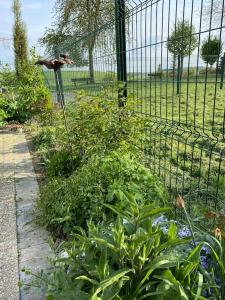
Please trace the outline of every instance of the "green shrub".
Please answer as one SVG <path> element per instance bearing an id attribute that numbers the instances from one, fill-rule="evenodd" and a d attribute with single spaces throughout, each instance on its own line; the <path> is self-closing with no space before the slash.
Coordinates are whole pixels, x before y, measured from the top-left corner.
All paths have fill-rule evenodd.
<path id="1" fill-rule="evenodd" d="M 2 109 L 0 108 L 0 123 L 0 127 L 4 125 L 6 117 L 7 117 L 6 112 Z M 4 100 L 3 99 L 0 93 L 0 107 L 1 107 L 2 104 Z"/>
<path id="2" fill-rule="evenodd" d="M 52 231 L 56 234 L 62 232 L 67 233 L 73 230 L 74 225 L 86 226 L 87 220 L 91 218 L 95 221 L 100 221 L 105 218 L 108 218 L 113 214 L 103 205 L 107 203 L 120 203 L 123 207 L 123 198 L 122 196 L 124 191 L 134 193 L 141 202 L 156 203 L 163 205 L 166 201 L 167 197 L 164 188 L 148 169 L 138 162 L 137 157 L 122 151 L 115 151 L 106 156 L 93 157 L 84 165 L 76 171 L 68 179 L 53 179 L 45 186 L 41 192 L 40 198 L 37 204 L 39 217 L 38 218 L 40 223 Z"/>
<path id="3" fill-rule="evenodd" d="M 41 121 L 42 125 L 33 139 L 36 150 L 42 151 L 43 156 L 46 156 L 46 149 L 54 150 L 47 157 L 51 171 L 49 173 L 50 177 L 62 174 L 62 166 L 60 162 L 71 159 L 65 157 L 64 153 L 70 149 L 70 156 L 74 162 L 72 169 L 69 169 L 67 174 L 63 171 L 64 176 L 69 176 L 73 170 L 84 164 L 95 155 L 105 155 L 110 152 L 117 149 L 121 146 L 134 153 L 140 152 L 139 146 L 144 132 L 144 127 L 146 122 L 144 118 L 139 116 L 135 113 L 130 111 L 130 104 L 123 108 L 118 108 L 118 103 L 114 100 L 107 100 L 96 97 L 90 97 L 82 94 L 78 95 L 75 103 L 73 102 L 66 106 L 66 118 L 69 131 L 69 143 L 62 112 L 55 111 L 49 122 L 49 117 L 47 114 L 47 121 L 44 117 Z M 55 155 L 51 160 L 51 154 L 58 152 L 58 159 Z"/>
<path id="4" fill-rule="evenodd" d="M 1 83 L 4 88 L 6 88 L 6 92 L 1 96 L 2 101 L 0 101 L 0 109 L 4 111 L 6 115 L 5 120 L 8 121 L 13 121 L 24 122 L 29 119 L 33 116 L 48 110 L 52 110 L 52 103 L 50 95 L 48 90 L 44 82 L 43 76 L 40 70 L 34 64 L 36 57 L 34 51 L 35 50 L 31 50 L 32 59 L 27 65 L 22 72 L 19 77 L 12 71 L 7 67 L 3 67 L 0 72 L 1 74 Z"/>
<path id="5" fill-rule="evenodd" d="M 139 146 L 144 131 L 145 119 L 134 112 L 131 111 L 132 103 L 128 103 L 125 108 L 118 108 L 118 100 L 108 100 L 97 97 L 92 97 L 81 94 L 76 96 L 76 103 L 71 103 L 67 109 L 67 116 L 69 132 L 74 152 L 78 154 L 78 156 L 82 155 L 82 161 L 85 162 L 93 155 L 106 154 L 113 150 L 117 149 L 121 146 L 126 146 L 129 150 L 133 151 L 137 150 L 137 146 Z"/>

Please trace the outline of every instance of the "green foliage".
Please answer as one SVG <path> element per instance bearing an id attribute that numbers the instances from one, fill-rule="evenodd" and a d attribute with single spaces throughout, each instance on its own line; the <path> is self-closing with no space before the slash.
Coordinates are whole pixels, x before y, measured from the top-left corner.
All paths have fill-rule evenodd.
<path id="1" fill-rule="evenodd" d="M 180 21 L 178 20 L 174 27 L 174 29 L 170 35 L 167 42 L 167 47 L 170 53 L 171 52 L 175 57 L 179 56 L 182 58 L 189 55 L 194 51 L 198 44 L 198 40 L 196 36 L 193 35 L 195 31 L 194 27 L 188 21 L 184 20 L 185 21 Z"/>
<path id="2" fill-rule="evenodd" d="M 214 63 L 218 60 L 220 55 L 222 51 L 222 43 L 220 39 L 215 36 L 208 39 L 206 39 L 203 43 L 201 47 L 201 56 L 204 62 L 212 67 Z"/>
<path id="3" fill-rule="evenodd" d="M 2 127 L 5 123 L 5 121 L 3 120 L 5 120 L 7 116 L 4 110 L 0 108 L 0 127 Z M 4 101 L 0 93 L 0 106 L 1 108 L 2 104 Z"/>
<path id="4" fill-rule="evenodd" d="M 225 298 L 225 267 L 224 263 L 225 251 L 223 234 L 218 227 L 215 236 L 195 227 L 195 237 L 199 241 L 194 247 L 193 240 L 190 244 L 190 238 L 180 238 L 178 223 L 171 220 L 167 224 L 168 230 L 164 230 L 160 223 L 156 224 L 157 217 L 167 212 L 170 208 L 159 208 L 153 204 L 142 204 L 134 193 L 123 192 L 123 207 L 118 203 L 111 205 L 104 205 L 118 215 L 112 224 L 109 220 L 100 225 L 89 221 L 87 230 L 77 227 L 69 242 L 62 243 L 56 250 L 56 257 L 52 260 L 52 269 L 36 274 L 33 284 L 45 291 L 47 299 L 78 299 L 91 299 L 106 300 L 110 299 L 137 300 L 144 299 L 165 300 L 170 299 L 181 300 L 211 299 L 220 300 Z M 214 213 L 219 216 L 222 214 Z"/>
<path id="5" fill-rule="evenodd" d="M 37 131 L 37 133 L 33 136 L 32 141 L 34 148 L 37 152 L 37 150 L 42 151 L 40 150 L 46 149 L 51 150 L 49 149 L 54 149 L 55 142 L 56 136 L 56 128 L 52 126 L 45 126 L 43 127 Z"/>
<path id="6" fill-rule="evenodd" d="M 2 84 L 6 89 L 6 93 L 2 94 L 0 104 L 0 109 L 4 111 L 6 116 L 5 121 L 12 121 L 24 122 L 29 119 L 35 115 L 52 109 L 52 105 L 50 95 L 45 85 L 43 77 L 41 72 L 34 64 L 36 57 L 34 49 L 31 49 L 32 60 L 23 67 L 23 71 L 18 78 L 16 74 L 6 67 L 1 70 Z"/>
<path id="7" fill-rule="evenodd" d="M 36 275 L 36 285 L 45 290 L 47 299 L 90 299 L 135 300 L 148 299 L 165 300 L 173 298 L 177 300 L 184 299 L 224 299 L 224 253 L 222 241 L 204 232 L 196 231 L 185 209 L 185 211 L 192 237 L 192 241 L 188 238 L 182 239 L 175 221 L 167 221 L 166 229 L 152 221 L 159 215 L 171 212 L 166 206 L 168 198 L 163 187 L 155 176 L 142 164 L 142 156 L 138 146 L 142 142 L 143 134 L 146 123 L 129 110 L 129 105 L 124 108 L 118 108 L 115 102 L 94 97 L 88 97 L 81 94 L 77 98 L 77 102 L 68 106 L 66 112 L 73 152 L 66 150 L 66 141 L 63 118 L 54 118 L 45 124 L 50 127 L 43 127 L 36 138 L 38 148 L 51 148 L 46 165 L 47 174 L 52 178 L 42 190 L 37 204 L 39 224 L 51 230 L 55 236 L 68 239 L 61 246 L 50 271 Z M 212 262 L 205 267 L 201 258 L 206 249 L 210 250 L 204 256 Z M 71 167 L 70 163 L 76 163 L 75 169 Z"/>
<path id="8" fill-rule="evenodd" d="M 28 62 L 28 45 L 26 31 L 25 25 L 21 17 L 21 5 L 20 0 L 14 0 L 13 2 L 13 6 L 12 10 L 14 15 L 14 21 L 13 36 L 14 44 L 15 62 L 15 66 L 17 75 L 20 76 L 25 70 L 25 68 Z"/>
<path id="9" fill-rule="evenodd" d="M 39 212 L 39 222 L 46 227 L 53 231 L 56 235 L 62 232 L 67 233 L 73 230 L 74 225 L 86 226 L 87 220 L 91 218 L 95 221 L 111 218 L 112 214 L 108 208 L 103 205 L 108 204 L 120 203 L 123 208 L 124 192 L 133 193 L 140 202 L 157 203 L 164 205 L 167 197 L 163 187 L 150 171 L 137 161 L 137 157 L 120 150 L 113 152 L 106 156 L 93 157 L 84 165 L 76 171 L 68 179 L 53 179 L 42 189 L 40 198 L 37 204 Z"/>
<path id="10" fill-rule="evenodd" d="M 68 174 L 63 173 L 66 177 L 74 170 L 86 163 L 94 155 L 104 155 L 121 147 L 136 154 L 140 152 L 139 146 L 144 133 L 145 119 L 138 117 L 135 113 L 130 111 L 130 104 L 123 108 L 118 108 L 117 101 L 104 100 L 98 97 L 89 97 L 81 94 L 77 96 L 76 101 L 67 105 L 66 110 L 66 115 L 69 132 L 71 147 L 68 143 L 68 137 L 65 128 L 64 120 L 61 112 L 54 112 L 53 116 L 48 121 L 42 120 L 43 125 L 33 137 L 33 141 L 35 148 L 41 152 L 44 157 L 44 160 L 48 159 L 48 166 L 51 170 L 52 175 L 62 174 L 62 163 L 66 160 L 66 156 L 63 154 L 68 153 L 68 160 L 73 161 L 71 165 L 72 169 L 68 169 Z M 51 158 L 52 153 L 58 153 L 58 158 L 55 157 Z M 67 152 L 69 147 L 71 153 Z M 49 154 L 49 149 L 52 152 Z"/>
<path id="11" fill-rule="evenodd" d="M 76 158 L 74 160 L 70 151 L 66 150 L 66 147 L 58 148 L 57 150 L 56 145 L 58 140 L 58 136 L 62 136 L 65 132 L 64 128 L 60 126 L 61 127 L 46 126 L 36 129 L 36 134 L 33 135 L 32 140 L 34 150 L 38 152 L 45 166 L 46 174 L 48 178 L 59 177 L 68 177 L 72 173 L 74 168 L 76 169 L 80 163 L 80 159 Z"/>
<path id="12" fill-rule="evenodd" d="M 118 216 L 115 222 L 107 225 L 103 224 L 96 225 L 89 221 L 87 232 L 80 228 L 69 243 L 64 243 L 57 249 L 58 254 L 52 262 L 54 267 L 48 272 L 38 275 L 35 284 L 39 285 L 46 293 L 50 299 L 77 299 L 79 294 L 80 299 L 124 300 L 151 299 L 162 300 L 173 299 L 177 300 L 184 299 L 206 299 L 203 295 L 204 290 L 214 286 L 215 282 L 202 269 L 200 263 L 200 254 L 205 243 L 201 243 L 194 248 L 186 247 L 190 250 L 183 251 L 184 246 L 188 244 L 189 239 L 179 239 L 177 235 L 178 230 L 175 223 L 171 222 L 168 233 L 164 233 L 158 226 L 153 226 L 152 220 L 157 216 L 168 210 L 167 208 L 162 209 L 156 208 L 152 205 L 141 205 L 133 194 L 125 193 L 124 202 L 126 209 L 121 209 L 117 206 L 111 206 L 112 211 L 117 211 Z"/>
<path id="13" fill-rule="evenodd" d="M 73 151 L 79 155 L 82 155 L 82 159 L 85 163 L 92 155 L 105 154 L 122 146 L 127 148 L 127 150 L 138 151 L 138 147 L 140 144 L 144 131 L 145 119 L 140 117 L 136 113 L 131 111 L 132 103 L 130 103 L 124 108 L 119 108 L 117 100 L 107 100 L 97 97 L 91 97 L 81 94 L 76 97 L 76 103 L 69 106 L 67 113 L 68 121 L 68 125 L 70 132 Z"/>
<path id="14" fill-rule="evenodd" d="M 80 164 L 80 160 L 77 156 L 75 160 L 71 155 L 71 152 L 67 150 L 60 150 L 62 151 L 54 152 L 50 152 L 48 157 L 46 161 L 46 173 L 49 179 L 50 178 L 59 176 L 62 177 L 68 177 L 71 173 L 72 175 L 73 170 L 78 168 Z"/>

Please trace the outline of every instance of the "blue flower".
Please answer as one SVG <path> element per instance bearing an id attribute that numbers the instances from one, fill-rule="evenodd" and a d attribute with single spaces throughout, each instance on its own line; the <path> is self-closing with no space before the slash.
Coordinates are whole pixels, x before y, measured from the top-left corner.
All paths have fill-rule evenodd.
<path id="1" fill-rule="evenodd" d="M 207 256 L 204 256 L 200 255 L 200 262 L 202 267 L 207 270 L 210 266 L 210 261 Z"/>
<path id="2" fill-rule="evenodd" d="M 162 216 L 156 218 L 153 222 L 152 225 L 155 227 L 159 225 L 160 228 L 164 234 L 167 234 L 168 232 L 168 225 L 162 224 L 168 221 L 168 220 L 164 215 L 160 215 Z"/>
<path id="3" fill-rule="evenodd" d="M 186 226 L 184 227 L 178 231 L 178 237 L 181 238 L 190 237 L 191 235 L 191 233 L 188 227 Z"/>
<path id="4" fill-rule="evenodd" d="M 161 215 L 161 216 L 157 218 L 153 221 L 152 225 L 156 227 L 156 226 L 162 224 L 160 223 L 167 222 L 168 221 L 166 217 L 163 215 Z"/>

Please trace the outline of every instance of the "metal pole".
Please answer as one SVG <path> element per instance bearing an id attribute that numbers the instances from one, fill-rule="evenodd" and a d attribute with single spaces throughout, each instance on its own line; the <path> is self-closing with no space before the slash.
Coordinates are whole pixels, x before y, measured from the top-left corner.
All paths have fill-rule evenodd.
<path id="1" fill-rule="evenodd" d="M 57 72 L 56 74 L 57 71 L 54 70 L 55 80 L 56 87 L 57 97 L 57 101 L 59 105 L 61 102 L 60 90 L 57 76 Z"/>
<path id="2" fill-rule="evenodd" d="M 224 78 L 225 66 L 225 52 L 222 59 L 221 68 L 221 74 L 220 89 L 224 88 L 223 87 Z"/>
<path id="3" fill-rule="evenodd" d="M 115 4 L 116 28 L 116 43 L 117 65 L 117 77 L 119 86 L 118 89 L 118 103 L 119 107 L 123 107 L 127 97 L 127 73 L 126 52 L 126 39 L 125 18 L 125 0 L 115 0 Z"/>
<path id="4" fill-rule="evenodd" d="M 60 103 L 63 113 L 64 122 L 67 135 L 68 144 L 69 150 L 70 148 L 71 162 L 71 166 L 73 170 L 73 155 L 72 140 L 71 142 L 68 126 L 67 119 L 66 117 L 65 104 L 63 90 L 62 91 L 61 86 L 63 89 L 62 78 L 60 83 L 59 73 L 61 76 L 61 72 L 60 68 L 54 71 L 55 74 L 56 84 L 58 86 L 59 90 Z"/>
<path id="5" fill-rule="evenodd" d="M 62 76 L 61 72 L 61 68 L 59 68 L 55 71 L 55 75 L 56 81 L 58 84 L 58 89 L 60 96 L 59 95 L 60 100 L 64 106 L 65 104 L 64 92 L 63 85 Z M 55 56 L 58 60 L 60 58 L 59 53 L 58 51 L 55 51 Z"/>
<path id="6" fill-rule="evenodd" d="M 180 90 L 181 78 L 181 58 L 179 54 L 178 56 L 178 60 L 177 75 L 177 94 L 180 94 Z"/>

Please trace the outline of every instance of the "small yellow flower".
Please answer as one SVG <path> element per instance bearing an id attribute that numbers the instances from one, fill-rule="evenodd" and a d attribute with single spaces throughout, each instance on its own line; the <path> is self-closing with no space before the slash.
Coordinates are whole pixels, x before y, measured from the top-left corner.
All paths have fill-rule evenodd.
<path id="1" fill-rule="evenodd" d="M 222 239 L 222 234 L 220 228 L 217 227 L 214 231 L 214 234 L 217 239 L 221 241 Z"/>
<path id="2" fill-rule="evenodd" d="M 179 195 L 178 196 L 176 199 L 176 205 L 178 208 L 185 209 L 185 202 L 183 198 Z"/>

